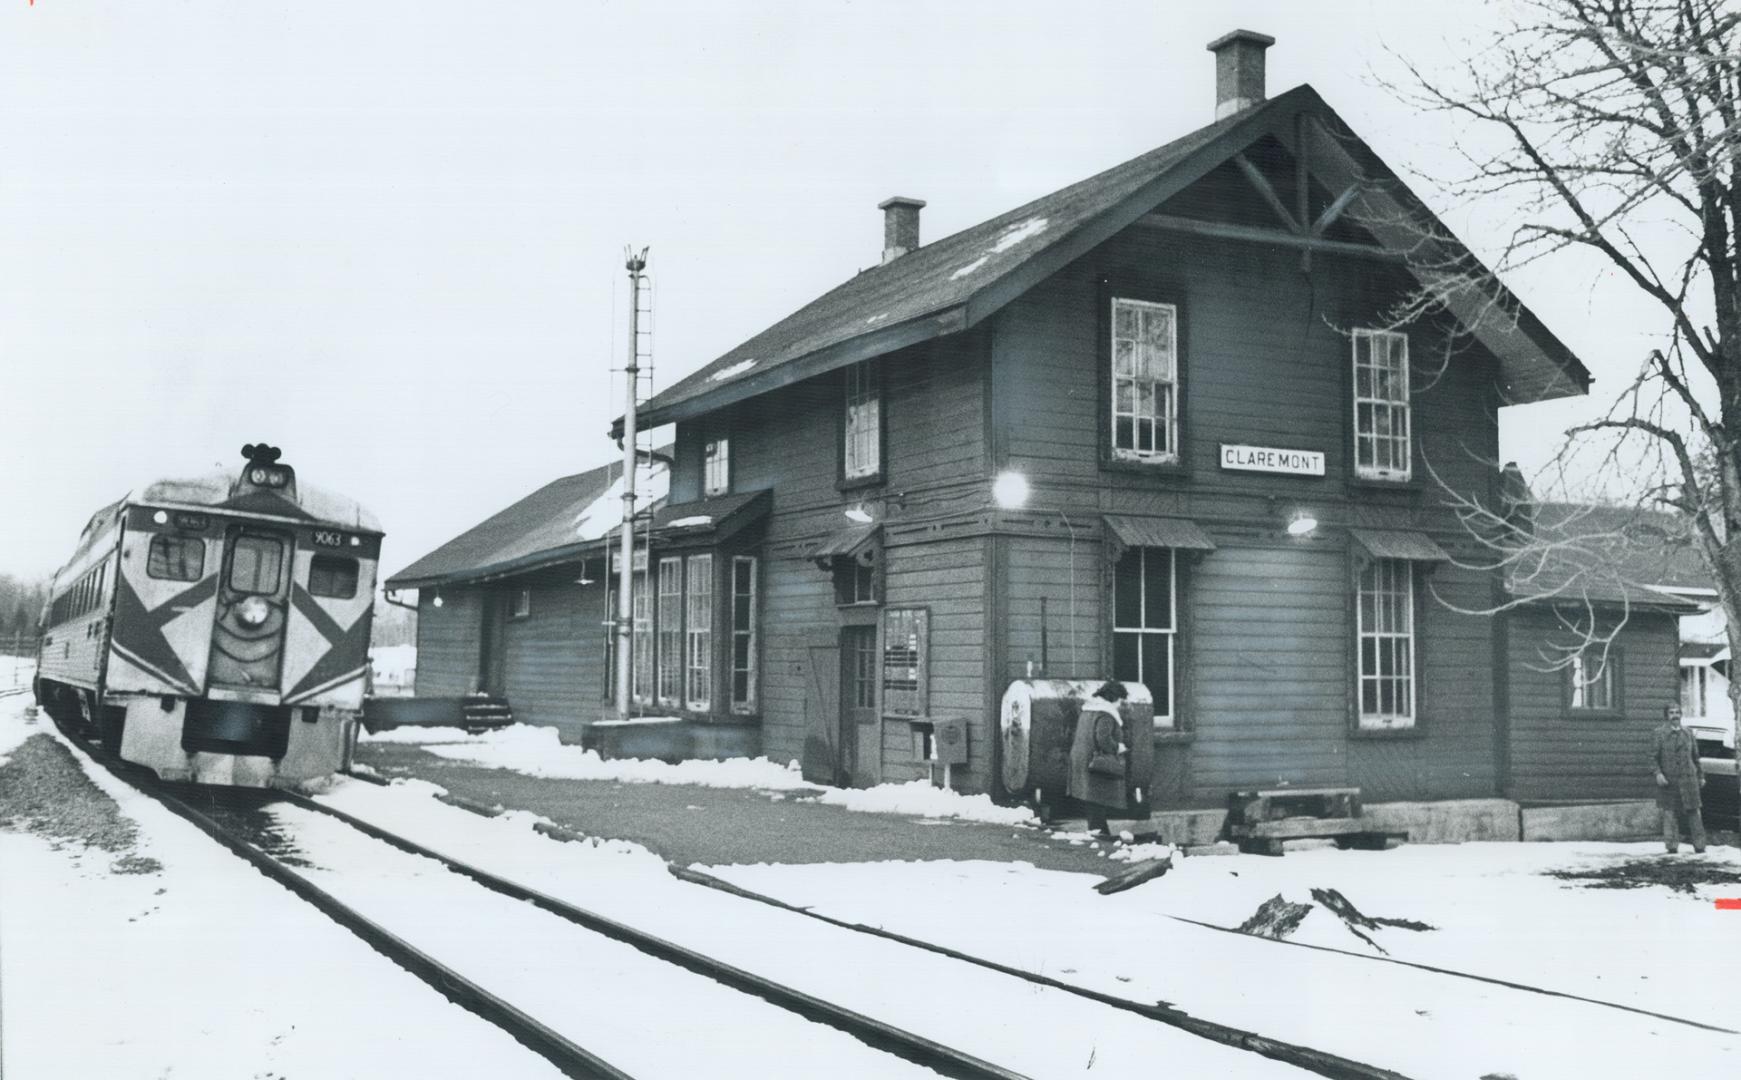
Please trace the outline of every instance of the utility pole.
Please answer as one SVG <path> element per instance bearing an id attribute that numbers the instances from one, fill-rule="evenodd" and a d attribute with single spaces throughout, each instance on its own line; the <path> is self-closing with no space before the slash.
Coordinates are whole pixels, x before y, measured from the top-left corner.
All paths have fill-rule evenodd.
<path id="1" fill-rule="evenodd" d="M 627 358 L 625 373 L 626 397 L 623 431 L 623 504 L 621 530 L 621 563 L 619 571 L 616 654 L 617 658 L 616 704 L 618 719 L 630 719 L 633 649 L 633 526 L 636 498 L 635 477 L 637 465 L 637 402 L 639 379 L 639 329 L 640 297 L 648 249 L 644 247 L 638 254 L 627 248 L 625 265 L 630 281 L 630 297 Z"/>

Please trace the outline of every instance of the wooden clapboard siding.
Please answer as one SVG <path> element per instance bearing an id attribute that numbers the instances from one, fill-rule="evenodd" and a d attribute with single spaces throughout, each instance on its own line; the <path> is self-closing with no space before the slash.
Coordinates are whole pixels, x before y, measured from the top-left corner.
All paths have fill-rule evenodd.
<path id="1" fill-rule="evenodd" d="M 1104 590 L 1103 549 L 1097 529 L 1090 533 L 1084 524 L 1082 537 L 1073 543 L 1067 536 L 1055 538 L 1012 536 L 1007 542 L 1005 562 L 1006 610 L 1002 627 L 1003 682 L 995 689 L 1000 693 L 1010 680 L 1026 677 L 1030 660 L 1034 666 L 1034 677 L 1091 678 L 1103 673 L 1102 627 Z M 1042 657 L 1041 600 L 1045 600 L 1045 653 Z"/>
<path id="2" fill-rule="evenodd" d="M 1193 663 L 1191 777 L 1195 800 L 1204 805 L 1224 804 L 1228 791 L 1244 787 L 1345 785 L 1348 781 L 1349 667 L 1352 661 L 1348 605 L 1348 560 L 1341 547 L 1325 543 L 1273 548 L 1224 546 L 1192 567 L 1186 596 Z"/>
<path id="3" fill-rule="evenodd" d="M 1417 575 L 1416 608 L 1416 726 L 1412 737 L 1353 738 L 1348 746 L 1350 779 L 1370 801 L 1487 797 L 1499 794 L 1494 751 L 1495 700 L 1492 655 L 1495 620 L 1491 616 L 1467 613 L 1488 607 L 1492 600 L 1489 574 L 1443 565 L 1427 575 Z"/>
<path id="4" fill-rule="evenodd" d="M 531 589 L 529 616 L 507 619 L 504 632 L 504 691 L 519 723 L 557 727 L 565 741 L 578 742 L 584 725 L 599 716 L 603 675 L 602 651 L 603 583 L 579 586 L 580 568 L 577 564 L 506 581 L 500 586 L 510 599 L 521 588 Z"/>
<path id="5" fill-rule="evenodd" d="M 838 632 L 832 580 L 806 558 L 764 558 L 762 563 L 761 680 L 762 739 L 764 752 L 774 761 L 800 760 L 807 731 L 807 685 L 810 646 L 837 646 Z"/>
<path id="6" fill-rule="evenodd" d="M 443 696 L 470 693 L 478 688 L 481 637 L 482 593 L 477 587 L 452 586 L 439 589 L 420 589 L 417 631 L 417 693 L 423 696 Z M 435 595 L 442 596 L 443 605 L 437 608 L 433 602 Z"/>
<path id="7" fill-rule="evenodd" d="M 1618 640 L 1622 653 L 1620 712 L 1610 716 L 1572 714 L 1566 707 L 1566 672 L 1544 670 L 1543 642 L 1569 642 L 1551 611 L 1531 607 L 1509 613 L 1511 650 L 1509 663 L 1512 797 L 1525 800 L 1554 799 L 1651 798 L 1654 794 L 1653 768 L 1649 758 L 1651 728 L 1661 720 L 1662 707 L 1679 701 L 1676 619 L 1661 615 L 1632 613 Z"/>
<path id="8" fill-rule="evenodd" d="M 886 552 L 885 607 L 921 607 L 928 610 L 928 712 L 935 717 L 959 717 L 967 720 L 970 763 L 952 777 L 958 788 L 973 791 L 989 791 L 994 717 L 987 707 L 989 696 L 985 680 L 985 650 L 990 646 L 985 607 L 985 544 L 979 536 L 905 544 L 893 536 Z M 926 768 L 914 759 L 906 720 L 884 721 L 884 776 L 889 779 L 912 779 L 926 774 Z"/>

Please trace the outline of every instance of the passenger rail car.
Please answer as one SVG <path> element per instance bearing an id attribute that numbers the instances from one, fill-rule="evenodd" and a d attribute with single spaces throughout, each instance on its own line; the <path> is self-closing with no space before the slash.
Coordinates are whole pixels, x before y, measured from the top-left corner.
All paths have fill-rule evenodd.
<path id="1" fill-rule="evenodd" d="M 150 768 L 165 779 L 255 787 L 293 787 L 347 766 L 365 689 L 374 586 L 382 534 L 373 516 L 347 498 L 302 485 L 275 447 L 250 443 L 240 475 L 154 482 L 94 514 L 69 561 L 55 576 L 44 612 L 35 691 L 39 704 L 59 721 L 85 724 L 122 759 Z"/>

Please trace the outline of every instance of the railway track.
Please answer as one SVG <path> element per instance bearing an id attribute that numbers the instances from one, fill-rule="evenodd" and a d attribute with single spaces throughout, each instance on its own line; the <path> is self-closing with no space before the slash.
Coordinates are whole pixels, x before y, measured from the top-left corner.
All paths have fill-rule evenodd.
<path id="1" fill-rule="evenodd" d="M 459 1006 L 498 1027 L 569 1077 L 629 1080 L 633 1075 L 407 938 L 317 883 L 294 863 L 303 861 L 257 829 L 237 825 L 270 805 L 288 806 L 337 820 L 374 841 L 410 856 L 432 859 L 490 893 L 527 903 L 586 932 L 615 942 L 723 988 L 748 995 L 773 1007 L 849 1036 L 870 1051 L 893 1056 L 934 1074 L 968 1080 L 1027 1080 L 1025 1075 L 717 960 L 446 857 L 305 797 L 283 792 L 218 795 L 212 790 L 165 784 L 114 757 L 76 731 L 57 725 L 72 742 L 119 778 L 190 823 Z"/>
<path id="2" fill-rule="evenodd" d="M 321 886 L 295 864 L 304 861 L 258 824 L 261 809 L 287 807 L 331 820 L 406 857 L 431 860 L 467 882 L 500 897 L 526 905 L 669 966 L 846 1035 L 868 1051 L 888 1055 L 945 1077 L 1021 1080 L 1025 1074 L 721 960 L 489 872 L 304 796 L 281 792 L 222 795 L 213 790 L 165 784 L 114 757 L 76 731 L 61 727 L 68 738 L 115 775 L 189 822 L 458 1005 L 498 1027 L 569 1076 L 619 1078 L 631 1074 L 511 1001 Z M 1141 1010 L 1145 1018 L 1301 1071 L 1344 1080 L 1407 1080 L 1399 1073 L 1163 1009 Z M 1004 973 L 1034 985 L 1036 991 L 1058 989 L 1051 980 L 1012 969 Z M 302 853 L 318 860 L 317 850 Z"/>

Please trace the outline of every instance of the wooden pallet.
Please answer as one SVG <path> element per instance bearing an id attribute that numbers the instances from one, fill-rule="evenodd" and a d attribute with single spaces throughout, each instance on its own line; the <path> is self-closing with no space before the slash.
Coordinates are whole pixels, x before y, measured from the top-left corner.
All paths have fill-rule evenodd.
<path id="1" fill-rule="evenodd" d="M 1230 797 L 1230 823 L 1247 825 L 1296 817 L 1336 819 L 1361 817 L 1362 810 L 1359 788 L 1284 788 L 1277 789 L 1235 792 Z"/>
<path id="2" fill-rule="evenodd" d="M 1394 840 L 1407 840 L 1407 832 L 1377 829 L 1363 819 L 1359 788 L 1282 789 L 1232 792 L 1227 830 L 1242 852 L 1280 856 L 1286 841 L 1301 839 L 1331 839 L 1339 846 L 1381 849 Z"/>

